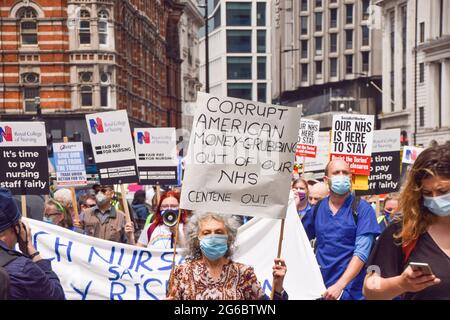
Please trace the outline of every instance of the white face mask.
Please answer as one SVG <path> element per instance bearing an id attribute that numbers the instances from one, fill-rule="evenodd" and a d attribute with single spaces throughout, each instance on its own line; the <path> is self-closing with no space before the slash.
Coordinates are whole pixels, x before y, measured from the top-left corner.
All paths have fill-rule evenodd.
<path id="1" fill-rule="evenodd" d="M 96 194 L 96 200 L 98 205 L 102 205 L 107 204 L 105 203 L 109 200 L 108 199 L 104 193 L 100 192 Z"/>

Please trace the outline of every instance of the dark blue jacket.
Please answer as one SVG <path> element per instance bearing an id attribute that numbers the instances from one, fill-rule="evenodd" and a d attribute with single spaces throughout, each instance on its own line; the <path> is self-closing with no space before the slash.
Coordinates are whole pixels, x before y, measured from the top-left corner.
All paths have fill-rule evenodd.
<path id="1" fill-rule="evenodd" d="M 64 292 L 57 275 L 52 270 L 50 261 L 43 259 L 35 263 L 28 258 L 18 252 L 15 252 L 18 256 L 4 267 L 10 278 L 10 290 L 9 299 L 14 300 L 61 300 L 65 299 Z M 0 250 L 11 251 L 4 242 L 0 241 Z"/>

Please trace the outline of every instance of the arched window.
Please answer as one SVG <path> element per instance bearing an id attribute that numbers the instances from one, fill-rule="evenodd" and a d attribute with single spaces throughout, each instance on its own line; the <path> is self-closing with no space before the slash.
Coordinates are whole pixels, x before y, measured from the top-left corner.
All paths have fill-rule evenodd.
<path id="1" fill-rule="evenodd" d="M 23 86 L 23 94 L 24 108 L 26 112 L 35 112 L 37 107 L 36 102 L 36 97 L 40 97 L 39 78 L 39 74 L 35 73 L 24 73 L 21 77 L 22 82 Z"/>
<path id="2" fill-rule="evenodd" d="M 107 107 L 109 106 L 110 82 L 110 75 L 107 73 L 102 73 L 100 77 L 101 84 L 100 85 L 100 106 L 103 107 Z"/>
<path id="3" fill-rule="evenodd" d="M 35 45 L 38 43 L 37 38 L 37 13 L 32 7 L 27 7 L 19 11 L 18 16 L 20 20 L 21 40 L 22 45 Z"/>
<path id="4" fill-rule="evenodd" d="M 103 10 L 99 12 L 98 17 L 99 19 L 98 24 L 99 44 L 102 45 L 107 45 L 108 43 L 108 20 L 109 16 L 107 11 Z"/>
<path id="5" fill-rule="evenodd" d="M 79 75 L 79 82 L 81 83 L 80 90 L 80 96 L 81 106 L 84 107 L 90 107 L 93 105 L 92 92 L 92 72 L 80 72 Z"/>
<path id="6" fill-rule="evenodd" d="M 86 10 L 82 10 L 80 11 L 79 32 L 79 38 L 80 44 L 89 44 L 91 43 L 90 22 L 90 13 Z"/>

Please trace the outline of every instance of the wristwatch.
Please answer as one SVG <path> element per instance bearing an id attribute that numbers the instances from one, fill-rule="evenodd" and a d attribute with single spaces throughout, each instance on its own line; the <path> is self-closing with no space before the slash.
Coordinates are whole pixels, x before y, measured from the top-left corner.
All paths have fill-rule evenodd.
<path id="1" fill-rule="evenodd" d="M 29 257 L 31 260 L 35 257 L 39 255 L 40 253 L 41 252 L 37 251 L 36 252 L 30 255 Z"/>

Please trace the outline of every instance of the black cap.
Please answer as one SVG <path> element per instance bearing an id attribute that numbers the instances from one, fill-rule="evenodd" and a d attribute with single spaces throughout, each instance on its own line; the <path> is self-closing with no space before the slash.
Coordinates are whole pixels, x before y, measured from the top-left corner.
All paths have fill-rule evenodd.
<path id="1" fill-rule="evenodd" d="M 21 213 L 18 208 L 15 200 L 9 190 L 10 189 L 0 188 L 0 232 L 5 230 L 18 223 L 21 217 Z"/>

